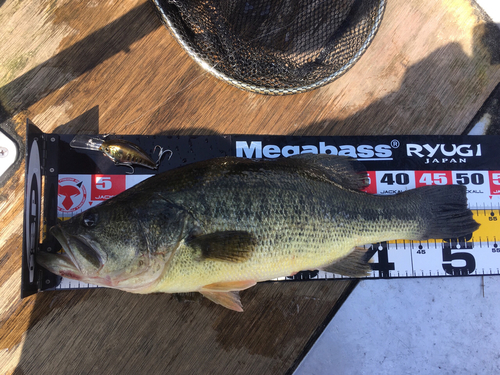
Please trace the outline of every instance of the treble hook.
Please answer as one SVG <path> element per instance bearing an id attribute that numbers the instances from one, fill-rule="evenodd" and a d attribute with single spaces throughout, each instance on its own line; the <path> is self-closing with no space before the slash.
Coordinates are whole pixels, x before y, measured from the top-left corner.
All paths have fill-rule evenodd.
<path id="1" fill-rule="evenodd" d="M 153 150 L 153 153 L 157 151 L 156 150 L 158 147 L 160 151 L 159 152 L 158 159 L 156 163 L 157 168 L 159 167 L 162 157 L 163 159 L 164 154 L 168 152 L 169 154 L 168 160 L 170 160 L 173 154 L 173 151 L 169 149 L 164 150 L 162 146 L 158 145 L 156 145 Z"/>
<path id="2" fill-rule="evenodd" d="M 126 172 L 126 174 L 131 175 L 135 173 L 135 169 L 134 168 L 131 164 L 132 163 L 115 163 L 115 166 L 126 166 L 131 168 L 132 170 L 132 172 Z"/>

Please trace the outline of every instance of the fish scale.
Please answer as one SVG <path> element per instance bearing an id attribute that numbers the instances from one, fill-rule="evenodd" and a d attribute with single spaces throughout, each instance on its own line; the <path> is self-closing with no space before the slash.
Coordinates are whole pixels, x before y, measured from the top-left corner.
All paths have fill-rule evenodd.
<path id="1" fill-rule="evenodd" d="M 313 268 L 330 263 L 346 255 L 356 245 L 379 241 L 383 238 L 404 238 L 415 224 L 415 220 L 390 220 L 384 219 L 395 215 L 390 207 L 378 204 L 391 199 L 387 197 L 376 197 L 343 189 L 337 185 L 324 181 L 311 183 L 310 179 L 284 171 L 277 171 L 263 182 L 259 170 L 255 179 L 250 173 L 243 178 L 237 173 L 221 178 L 221 174 L 215 172 L 213 177 L 206 176 L 206 180 L 200 191 L 194 187 L 189 188 L 188 199 L 184 199 L 190 212 L 195 212 L 195 219 L 203 223 L 203 229 L 207 231 L 244 230 L 255 234 L 259 240 L 259 246 L 250 259 L 243 264 L 222 263 L 215 261 L 211 264 L 196 262 L 190 254 L 189 248 L 182 248 L 178 256 L 183 262 L 182 271 L 178 273 L 167 271 L 157 290 L 180 292 L 192 288 L 192 284 L 203 282 L 208 284 L 219 280 L 222 274 L 228 281 L 240 278 L 255 279 L 259 281 L 275 277 L 279 274 L 289 274 L 302 269 Z M 252 216 L 240 215 L 244 211 L 255 212 L 258 205 L 259 212 L 273 213 L 263 224 Z M 304 254 L 301 263 L 289 259 L 290 248 L 297 254 Z M 355 217 L 354 221 L 344 222 L 343 232 L 335 230 L 345 216 Z M 191 283 L 180 282 L 185 277 L 186 266 L 188 264 Z M 409 208 L 399 216 L 408 218 L 412 206 L 405 203 L 404 206 Z M 335 220 L 324 220 L 325 212 L 334 211 L 330 214 Z M 297 191 L 301 191 L 302 204 L 297 204 Z M 361 220 L 360 206 L 364 208 L 364 216 L 369 219 Z M 240 198 L 249 196 L 255 197 L 254 201 Z M 293 241 L 283 233 L 293 233 Z M 210 200 L 194 198 L 202 196 L 211 197 Z M 346 201 L 352 202 L 351 207 L 347 207 Z M 176 264 L 172 263 L 171 269 L 176 269 Z M 379 221 L 372 220 L 378 215 Z M 297 217 L 297 211 L 303 215 Z M 363 205 L 363 199 L 368 201 Z M 184 191 L 177 193 L 184 195 Z"/>

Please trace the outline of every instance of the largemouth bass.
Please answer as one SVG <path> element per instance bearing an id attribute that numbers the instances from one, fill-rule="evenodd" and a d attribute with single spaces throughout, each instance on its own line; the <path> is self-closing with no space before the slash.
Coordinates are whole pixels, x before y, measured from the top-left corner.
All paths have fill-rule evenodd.
<path id="1" fill-rule="evenodd" d="M 429 186 L 407 191 L 393 196 L 376 196 L 360 191 L 366 185 L 367 175 L 358 171 L 359 163 L 350 158 L 327 155 L 302 155 L 288 158 L 258 161 L 231 157 L 224 157 L 196 163 L 154 176 L 113 198 L 53 227 L 51 231 L 64 248 L 64 254 L 38 253 L 37 260 L 42 266 L 59 275 L 86 282 L 136 293 L 166 292 L 171 293 L 199 292 L 211 300 L 233 310 L 242 311 L 238 291 L 251 287 L 258 282 L 293 274 L 300 271 L 321 269 L 346 275 L 365 275 L 370 271 L 366 251 L 360 245 L 396 239 L 419 240 L 462 237 L 479 228 L 467 206 L 466 186 Z"/>

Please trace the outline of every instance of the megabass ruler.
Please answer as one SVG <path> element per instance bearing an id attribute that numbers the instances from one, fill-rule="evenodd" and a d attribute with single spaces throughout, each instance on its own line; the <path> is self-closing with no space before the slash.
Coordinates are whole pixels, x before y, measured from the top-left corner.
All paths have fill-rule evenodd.
<path id="1" fill-rule="evenodd" d="M 395 241 L 365 246 L 372 257 L 372 271 L 368 279 L 387 278 L 444 276 L 491 275 L 500 274 L 500 253 L 498 244 L 500 205 L 500 160 L 497 149 L 500 137 L 472 136 L 441 136 L 313 137 L 229 135 L 225 136 L 113 136 L 135 143 L 151 154 L 157 145 L 173 151 L 172 158 L 162 163 L 157 171 L 136 167 L 134 174 L 128 176 L 129 168 L 116 166 L 100 152 L 73 149 L 69 146 L 73 135 L 40 134 L 30 135 L 40 154 L 41 169 L 45 187 L 43 195 L 45 203 L 42 219 L 44 233 L 59 220 L 68 218 L 118 194 L 154 174 L 194 162 L 220 156 L 232 156 L 257 159 L 270 159 L 308 153 L 323 153 L 349 156 L 358 159 L 368 171 L 370 183 L 366 190 L 370 194 L 389 195 L 427 185 L 459 184 L 467 187 L 468 203 L 481 227 L 467 238 L 418 242 L 412 241 Z M 30 230 L 37 227 L 32 222 L 25 230 L 25 240 L 32 250 L 24 248 L 26 267 L 23 276 L 26 294 L 47 289 L 69 289 L 94 287 L 77 281 L 62 279 L 36 267 L 31 254 L 37 251 L 56 251 L 61 248 L 55 239 L 46 238 L 37 246 L 30 242 Z M 289 277 L 282 277 L 278 281 L 339 279 L 343 276 L 317 271 L 305 271 Z M 32 200 L 26 209 L 31 213 L 35 206 Z M 36 198 L 36 194 L 27 192 L 27 196 Z M 27 164 L 33 160 L 38 158 L 31 157 Z"/>

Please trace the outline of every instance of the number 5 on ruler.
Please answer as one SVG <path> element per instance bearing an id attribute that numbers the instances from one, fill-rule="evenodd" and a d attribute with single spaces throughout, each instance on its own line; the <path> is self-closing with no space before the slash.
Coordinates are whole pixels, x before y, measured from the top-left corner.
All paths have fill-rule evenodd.
<path id="1" fill-rule="evenodd" d="M 467 250 L 472 248 L 472 244 L 464 241 L 459 242 L 446 242 L 443 244 L 443 248 L 442 252 L 443 256 L 443 262 L 442 266 L 444 271 L 448 274 L 453 275 L 466 275 L 470 274 L 474 272 L 476 268 L 476 262 L 474 256 L 468 252 L 458 251 L 463 248 Z M 456 265 L 457 261 L 461 261 L 462 265 Z"/>

